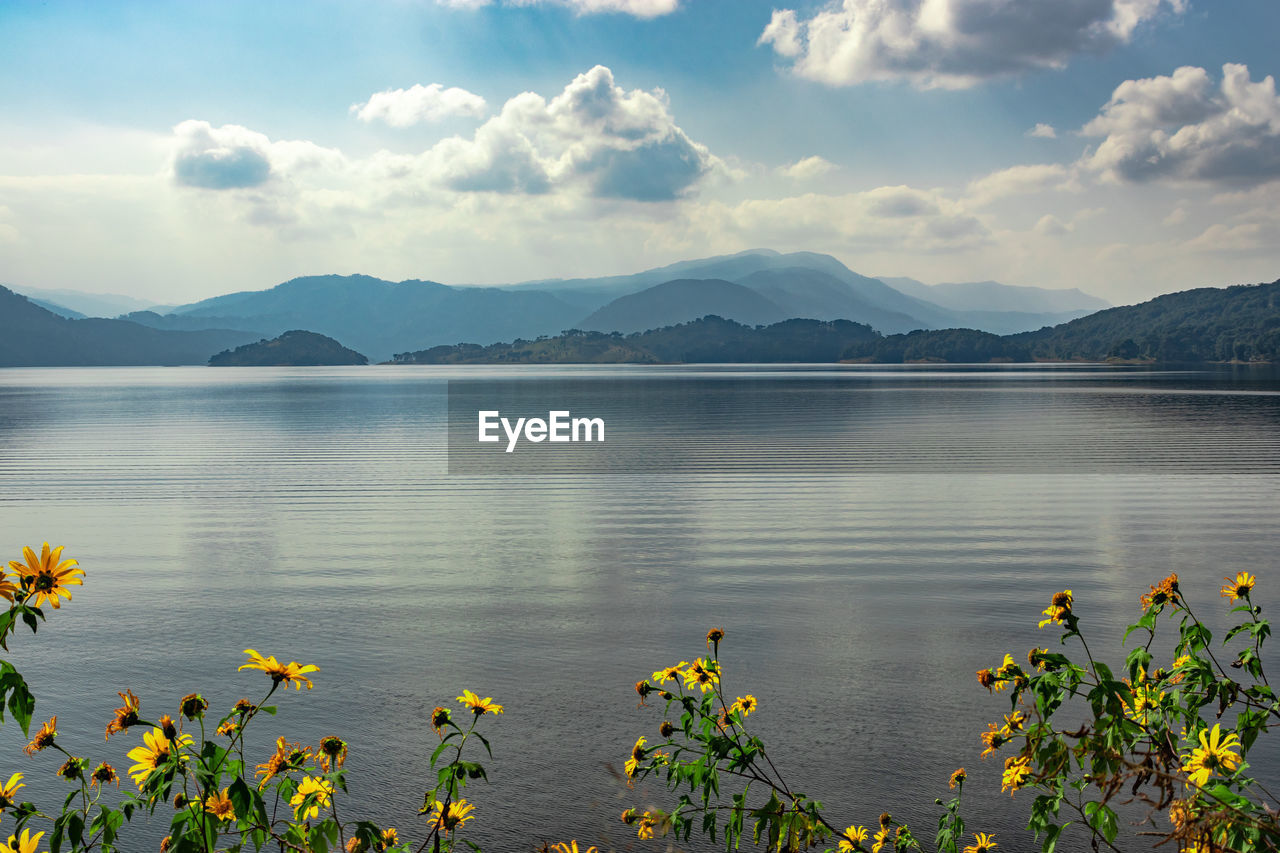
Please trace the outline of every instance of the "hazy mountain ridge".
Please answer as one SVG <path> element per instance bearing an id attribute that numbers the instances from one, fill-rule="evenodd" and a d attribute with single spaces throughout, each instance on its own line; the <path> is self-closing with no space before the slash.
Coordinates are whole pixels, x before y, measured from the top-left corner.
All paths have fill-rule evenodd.
<path id="1" fill-rule="evenodd" d="M 28 298 L 0 286 L 0 367 L 174 365 L 205 364 L 212 353 L 247 342 L 253 338 L 243 332 L 227 330 L 176 331 L 158 330 L 124 320 L 92 318 L 69 320 L 35 304 Z"/>

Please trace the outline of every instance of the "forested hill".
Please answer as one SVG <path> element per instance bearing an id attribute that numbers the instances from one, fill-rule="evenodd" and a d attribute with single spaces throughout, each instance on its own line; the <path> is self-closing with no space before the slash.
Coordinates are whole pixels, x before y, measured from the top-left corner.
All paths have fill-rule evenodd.
<path id="1" fill-rule="evenodd" d="M 96 319 L 68 319 L 55 314 L 4 287 L 0 287 L 0 367 L 43 366 L 203 365 L 213 353 L 256 339 L 252 334 L 229 330 L 169 331 L 157 330 L 124 320 Z"/>
<path id="2" fill-rule="evenodd" d="M 869 325 L 845 321 L 789 320 L 767 326 L 750 327 L 712 315 L 691 322 L 629 335 L 571 330 L 559 336 L 483 346 L 472 344 L 434 347 L 426 350 L 395 355 L 394 364 L 548 363 L 718 363 L 835 362 L 850 345 L 880 337 Z"/>
<path id="3" fill-rule="evenodd" d="M 970 329 L 942 329 L 883 336 L 865 325 L 843 321 L 790 320 L 768 326 L 747 327 L 712 315 L 694 322 L 628 335 L 573 331 L 555 337 L 507 344 L 442 346 L 395 356 L 395 363 L 642 363 L 667 362 L 828 362 L 841 360 L 886 363 L 928 361 L 961 363 L 1051 360 L 1181 362 L 1280 361 L 1280 283 L 1198 289 L 1161 296 L 1141 304 L 1104 310 L 1057 326 L 1003 337 Z"/>
<path id="4" fill-rule="evenodd" d="M 1164 295 L 1141 304 L 1108 309 L 1050 328 L 1008 336 L 1009 342 L 1026 345 L 1034 357 L 1068 360 L 1117 358 L 1167 361 L 1280 361 L 1280 280 L 1267 284 L 1197 289 Z"/>

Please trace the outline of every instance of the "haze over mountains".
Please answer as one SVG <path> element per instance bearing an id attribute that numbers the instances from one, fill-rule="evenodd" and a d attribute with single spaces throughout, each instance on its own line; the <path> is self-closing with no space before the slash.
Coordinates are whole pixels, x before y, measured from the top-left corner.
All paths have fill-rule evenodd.
<path id="1" fill-rule="evenodd" d="M 539 280 L 501 286 L 451 286 L 423 279 L 392 282 L 364 275 L 300 277 L 263 291 L 236 292 L 159 312 L 135 310 L 121 319 L 165 331 L 236 330 L 258 339 L 301 328 L 331 337 L 379 362 L 396 353 L 464 342 L 483 344 L 556 334 L 570 328 L 606 332 L 629 332 L 680 324 L 711 314 L 750 325 L 777 323 L 791 318 L 862 322 L 887 335 L 914 330 L 963 327 L 1003 334 L 1040 328 L 1090 313 L 1107 304 L 1082 292 L 1009 287 L 995 282 L 940 287 L 934 300 L 930 286 L 904 279 L 903 289 L 854 272 L 832 256 L 808 252 L 784 254 L 761 248 L 732 255 L 686 261 L 634 274 L 587 279 Z"/>

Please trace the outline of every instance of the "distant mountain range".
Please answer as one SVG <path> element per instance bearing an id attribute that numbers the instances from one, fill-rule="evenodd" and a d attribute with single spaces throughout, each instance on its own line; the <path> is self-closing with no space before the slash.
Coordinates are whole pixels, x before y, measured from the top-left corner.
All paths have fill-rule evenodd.
<path id="1" fill-rule="evenodd" d="M 1194 362 L 1280 362 L 1280 280 L 1276 283 L 1199 289 L 1161 296 L 1142 304 L 1104 310 L 1057 326 L 1003 336 L 972 329 L 956 328 L 883 335 L 866 325 L 841 321 L 791 320 L 766 326 L 748 326 L 709 316 L 689 323 L 627 335 L 576 330 L 556 337 L 505 344 L 444 346 L 396 355 L 396 363 L 411 363 L 770 362 L 830 362 L 839 360 L 881 363 L 926 362 L 964 363 L 1053 361 Z"/>
<path id="2" fill-rule="evenodd" d="M 119 294 L 100 294 L 68 289 L 46 290 L 9 285 L 9 289 L 28 297 L 30 301 L 58 315 L 72 319 L 79 319 L 87 317 L 114 318 L 126 312 L 155 307 L 155 303 Z"/>
<path id="3" fill-rule="evenodd" d="M 7 288 L 0 287 L 0 367 L 29 366 L 168 365 L 205 364 L 213 353 L 254 340 L 254 336 L 239 331 L 218 329 L 184 332 L 160 330 L 117 319 L 71 319 L 55 314 Z"/>
<path id="4" fill-rule="evenodd" d="M 684 323 L 711 314 L 750 325 L 769 324 L 793 318 L 863 322 L 883 333 L 962 326 L 1000 333 L 1037 329 L 1085 314 L 1107 304 L 1080 292 L 1011 287 L 993 282 L 979 282 L 970 308 L 959 295 L 945 291 L 947 305 L 893 288 L 881 280 L 857 274 L 831 256 L 806 252 L 784 254 L 762 249 L 725 256 L 686 261 L 630 275 L 585 279 L 532 281 L 502 286 L 451 286 L 424 280 L 392 282 L 364 275 L 300 277 L 266 290 L 237 292 L 170 309 L 165 313 L 135 310 L 122 318 L 169 332 L 218 328 L 244 331 L 258 338 L 276 336 L 287 330 L 304 329 L 331 337 L 382 362 L 395 353 L 463 342 L 480 344 L 553 335 L 568 329 L 626 333 Z"/>

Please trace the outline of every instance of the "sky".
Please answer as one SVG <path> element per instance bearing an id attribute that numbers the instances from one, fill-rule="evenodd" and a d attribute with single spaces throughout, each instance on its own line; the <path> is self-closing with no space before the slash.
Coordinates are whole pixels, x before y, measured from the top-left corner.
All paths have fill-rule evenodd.
<path id="1" fill-rule="evenodd" d="M 327 272 L 472 285 L 628 273 L 681 260 L 758 248 L 829 253 L 862 274 L 1081 289 L 1121 305 L 1192 287 L 1271 281 L 1280 276 L 1280 99 L 1275 90 L 1280 4 L 1265 0 L 399 0 L 182 3 L 3 0 L 0 17 L 0 281 L 12 286 L 125 294 L 170 305 Z"/>

